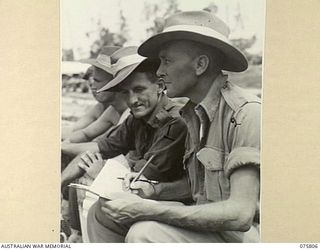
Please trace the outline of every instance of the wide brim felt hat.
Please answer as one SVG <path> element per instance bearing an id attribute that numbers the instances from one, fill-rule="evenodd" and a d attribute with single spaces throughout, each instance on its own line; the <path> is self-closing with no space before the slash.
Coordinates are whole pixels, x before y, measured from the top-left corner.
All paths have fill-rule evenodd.
<path id="1" fill-rule="evenodd" d="M 158 63 L 159 66 L 158 60 L 148 59 L 137 54 L 138 46 L 132 46 L 126 47 L 120 49 L 111 55 L 111 66 L 113 73 L 114 78 L 103 87 L 96 92 L 109 91 L 116 91 L 115 87 L 122 83 L 125 79 L 141 65 L 144 64 L 149 64 Z"/>
<path id="2" fill-rule="evenodd" d="M 140 64 L 140 62 L 138 63 L 133 64 L 129 66 L 128 66 L 120 71 L 114 78 L 103 87 L 97 91 L 98 93 L 104 91 L 110 91 L 115 90 L 116 85 L 117 86 L 125 80 Z"/>
<path id="3" fill-rule="evenodd" d="M 121 48 L 118 46 L 104 46 L 99 54 L 96 59 L 92 58 L 79 60 L 79 62 L 89 64 L 96 67 L 101 69 L 105 71 L 110 74 L 113 74 L 111 67 L 111 61 L 110 56 L 115 52 Z"/>
<path id="4" fill-rule="evenodd" d="M 160 33 L 153 36 L 142 43 L 138 49 L 138 53 L 143 56 L 150 58 L 155 58 L 159 56 L 159 52 L 163 45 L 169 42 L 177 40 L 185 40 L 207 45 L 219 50 L 223 55 L 222 69 L 224 70 L 236 72 L 242 72 L 248 68 L 248 62 L 245 56 L 241 51 L 231 44 L 228 38 L 230 31 L 227 25 L 222 20 L 208 12 L 204 11 L 189 11 L 187 12 L 181 12 L 168 17 L 165 21 L 164 30 Z"/>

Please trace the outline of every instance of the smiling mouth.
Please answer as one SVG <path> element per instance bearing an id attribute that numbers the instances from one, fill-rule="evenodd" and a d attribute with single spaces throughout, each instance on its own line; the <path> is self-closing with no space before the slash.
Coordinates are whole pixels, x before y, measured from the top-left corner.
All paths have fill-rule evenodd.
<path id="1" fill-rule="evenodd" d="M 131 106 L 131 109 L 137 109 L 143 106 L 142 104 L 138 104 L 140 105 Z"/>

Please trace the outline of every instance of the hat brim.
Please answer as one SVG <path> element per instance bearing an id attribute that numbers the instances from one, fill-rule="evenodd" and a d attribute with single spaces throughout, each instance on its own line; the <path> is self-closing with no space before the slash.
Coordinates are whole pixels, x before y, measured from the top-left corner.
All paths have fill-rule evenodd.
<path id="1" fill-rule="evenodd" d="M 141 63 L 141 62 L 133 64 L 129 66 L 128 66 L 120 71 L 114 78 L 114 79 L 109 82 L 103 87 L 97 91 L 98 93 L 104 91 L 111 91 L 111 89 L 115 87 L 125 80 Z"/>
<path id="2" fill-rule="evenodd" d="M 176 40 L 189 40 L 197 42 L 211 46 L 220 50 L 225 56 L 223 63 L 223 70 L 231 71 L 236 72 L 242 72 L 248 68 L 248 62 L 245 56 L 236 48 L 232 45 L 220 39 L 190 31 L 170 31 L 166 32 L 160 33 L 148 39 L 143 43 L 142 43 L 138 49 L 138 53 L 143 56 L 150 58 L 157 58 L 162 45 L 168 42 Z"/>
<path id="3" fill-rule="evenodd" d="M 79 60 L 79 62 L 89 64 L 101 69 L 112 75 L 112 72 L 111 68 L 109 68 L 103 65 L 96 61 L 98 60 L 94 59 L 81 59 L 83 60 Z"/>

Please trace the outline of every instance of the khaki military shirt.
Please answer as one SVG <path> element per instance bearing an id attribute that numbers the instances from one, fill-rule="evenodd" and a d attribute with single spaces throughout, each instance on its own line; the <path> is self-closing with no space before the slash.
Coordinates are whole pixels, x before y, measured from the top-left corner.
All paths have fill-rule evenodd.
<path id="1" fill-rule="evenodd" d="M 211 202 L 215 202 L 228 199 L 230 194 L 230 189 L 229 180 L 234 170 L 243 166 L 251 166 L 256 168 L 260 168 L 260 122 L 261 102 L 259 98 L 248 93 L 239 87 L 227 81 L 227 76 L 220 75 L 214 82 L 207 95 L 199 105 L 197 105 L 189 101 L 181 111 L 183 117 L 187 123 L 188 131 L 186 142 L 186 152 L 184 156 L 184 165 L 187 170 L 189 177 L 192 195 L 196 204 L 201 204 Z"/>
<path id="2" fill-rule="evenodd" d="M 108 159 L 116 156 L 120 154 L 126 155 L 129 151 L 134 150 L 134 155 L 137 160 L 133 167 L 133 171 L 139 171 L 150 157 L 153 155 L 155 156 L 143 173 L 149 179 L 165 182 L 172 181 L 181 178 L 184 173 L 182 160 L 185 149 L 184 146 L 187 130 L 186 125 L 181 117 L 179 113 L 181 106 L 164 96 L 163 96 L 155 109 L 147 121 L 143 119 L 136 119 L 132 114 L 120 125 L 116 128 L 108 135 L 98 140 L 98 147 L 104 158 Z"/>

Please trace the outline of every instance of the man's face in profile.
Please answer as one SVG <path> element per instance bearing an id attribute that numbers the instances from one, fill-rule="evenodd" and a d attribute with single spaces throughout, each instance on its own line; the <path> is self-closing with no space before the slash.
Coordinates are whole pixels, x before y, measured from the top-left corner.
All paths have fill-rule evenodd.
<path id="1" fill-rule="evenodd" d="M 158 101 L 158 91 L 160 90 L 159 85 L 150 81 L 146 73 L 138 72 L 134 72 L 126 79 L 125 79 L 119 88 L 119 90 L 125 98 L 126 102 L 132 113 L 135 118 L 148 118 L 151 114 L 157 105 Z"/>
<path id="2" fill-rule="evenodd" d="M 96 67 L 94 67 L 93 74 L 93 80 L 91 84 L 90 85 L 92 93 L 94 97 L 98 102 L 103 103 L 107 103 L 112 101 L 113 94 L 111 92 L 105 91 L 98 93 L 97 94 L 97 90 L 101 89 L 104 86 L 110 81 L 113 79 L 113 76 L 105 71 Z"/>
<path id="3" fill-rule="evenodd" d="M 174 41 L 166 44 L 161 49 L 159 53 L 159 57 L 161 61 L 160 65 L 157 71 L 157 75 L 162 78 L 166 86 L 167 90 L 167 95 L 170 97 L 188 97 L 188 95 L 196 83 L 197 80 L 195 72 L 195 65 L 194 59 L 188 51 L 192 49 L 188 43 L 184 41 Z"/>

